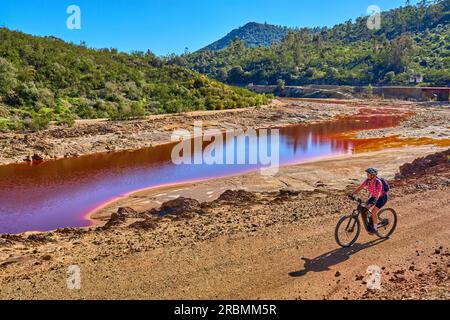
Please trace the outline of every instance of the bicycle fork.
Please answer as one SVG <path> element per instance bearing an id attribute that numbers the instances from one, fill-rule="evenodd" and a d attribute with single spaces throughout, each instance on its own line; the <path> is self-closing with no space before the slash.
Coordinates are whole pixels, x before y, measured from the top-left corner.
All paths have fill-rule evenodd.
<path id="1" fill-rule="evenodd" d="M 353 219 L 349 219 L 349 220 L 345 229 L 346 231 L 351 233 L 353 232 L 355 227 L 357 223 L 358 215 L 355 211 L 354 213 L 353 211 L 352 216 Z"/>

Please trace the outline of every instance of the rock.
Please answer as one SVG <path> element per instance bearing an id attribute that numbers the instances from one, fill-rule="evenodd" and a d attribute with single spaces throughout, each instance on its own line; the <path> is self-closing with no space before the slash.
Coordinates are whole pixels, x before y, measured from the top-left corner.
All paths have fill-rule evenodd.
<path id="1" fill-rule="evenodd" d="M 117 212 L 120 214 L 127 215 L 131 215 L 136 214 L 136 211 L 134 209 L 127 207 L 120 207 Z"/>
<path id="2" fill-rule="evenodd" d="M 145 219 L 145 220 L 136 222 L 131 224 L 130 227 L 132 228 L 145 230 L 146 231 L 155 229 L 157 225 L 154 220 L 149 219 Z"/>
<path id="3" fill-rule="evenodd" d="M 42 161 L 44 160 L 43 156 L 41 156 L 35 153 L 31 158 L 32 161 Z"/>
<path id="4" fill-rule="evenodd" d="M 398 270 L 393 273 L 396 275 L 403 275 L 405 272 L 405 270 L 401 269 L 402 270 Z"/>
<path id="5" fill-rule="evenodd" d="M 5 234 L 1 234 L 0 237 L 0 239 L 3 239 L 8 240 L 8 243 L 13 242 L 22 242 L 23 240 L 22 236 L 20 235 Z"/>
<path id="6" fill-rule="evenodd" d="M 244 204 L 249 202 L 253 202 L 256 196 L 252 193 L 244 190 L 227 190 L 223 193 L 222 193 L 218 199 L 218 201 L 225 202 L 229 202 L 233 203 Z"/>
<path id="7" fill-rule="evenodd" d="M 326 186 L 325 183 L 324 183 L 321 181 L 317 181 L 316 183 L 316 187 L 325 187 Z"/>
<path id="8" fill-rule="evenodd" d="M 68 152 L 64 154 L 64 158 L 75 158 L 79 157 L 79 154 L 75 152 Z"/>
<path id="9" fill-rule="evenodd" d="M 117 213 L 113 213 L 108 221 L 102 228 L 103 230 L 109 229 L 114 226 L 116 226 L 121 224 L 126 221 L 126 216 L 124 213 L 116 212 Z"/>
<path id="10" fill-rule="evenodd" d="M 355 279 L 355 281 L 362 281 L 364 278 L 365 277 L 361 275 L 357 275 Z"/>
<path id="11" fill-rule="evenodd" d="M 0 262 L 0 267 L 5 267 L 12 264 L 20 262 L 23 260 L 23 257 L 10 257 L 10 258 Z"/>
<path id="12" fill-rule="evenodd" d="M 73 232 L 73 229 L 71 228 L 60 228 L 56 230 L 57 233 L 64 234 L 69 234 Z"/>
<path id="13" fill-rule="evenodd" d="M 47 254 L 48 255 L 44 255 L 40 258 L 43 259 L 41 260 L 48 261 L 52 259 L 51 255 Z"/>
<path id="14" fill-rule="evenodd" d="M 128 218 L 141 218 L 145 217 L 146 214 L 144 213 L 138 212 L 135 210 L 129 207 L 120 207 L 117 212 L 119 215 L 123 215 Z"/>
<path id="15" fill-rule="evenodd" d="M 160 209 L 154 209 L 149 212 L 152 215 L 162 216 L 171 215 L 176 215 L 176 216 L 185 214 L 190 213 L 196 213 L 200 214 L 204 213 L 198 200 L 183 197 L 179 197 L 179 198 L 163 203 Z"/>
<path id="16" fill-rule="evenodd" d="M 288 189 L 283 189 L 281 190 L 280 190 L 278 195 L 277 198 L 286 198 L 294 196 L 298 196 L 300 193 L 300 191 L 296 191 Z"/>
<path id="17" fill-rule="evenodd" d="M 338 270 L 335 274 L 335 277 L 340 277 L 341 275 L 341 274 Z"/>
<path id="18" fill-rule="evenodd" d="M 38 242 L 43 243 L 51 241 L 52 240 L 48 238 L 46 234 L 32 234 L 27 237 L 27 240 L 34 242 Z"/>

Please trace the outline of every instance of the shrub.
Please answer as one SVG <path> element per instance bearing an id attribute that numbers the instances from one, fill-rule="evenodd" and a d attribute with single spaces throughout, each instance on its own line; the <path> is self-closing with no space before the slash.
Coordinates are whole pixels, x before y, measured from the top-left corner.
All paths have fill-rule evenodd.
<path id="1" fill-rule="evenodd" d="M 26 127 L 31 130 L 36 131 L 42 130 L 48 128 L 48 127 L 53 116 L 53 110 L 49 108 L 43 108 L 36 112 L 32 112 L 31 115 L 31 121 L 27 121 L 25 124 Z"/>

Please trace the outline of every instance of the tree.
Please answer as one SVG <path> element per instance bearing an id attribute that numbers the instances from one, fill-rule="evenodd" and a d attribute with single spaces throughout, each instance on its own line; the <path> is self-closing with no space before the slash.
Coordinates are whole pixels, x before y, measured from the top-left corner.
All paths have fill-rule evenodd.
<path id="1" fill-rule="evenodd" d="M 394 71 L 399 72 L 404 72 L 406 67 L 408 66 L 414 53 L 414 42 L 409 35 L 403 35 L 394 40 L 391 45 L 390 51 L 388 57 L 388 63 Z"/>
<path id="2" fill-rule="evenodd" d="M 37 130 L 44 128 L 52 121 L 61 124 L 72 125 L 75 119 L 102 118 L 126 119 L 144 116 L 147 112 L 147 108 L 155 113 L 161 113 L 198 110 L 204 110 L 206 106 L 205 101 L 210 101 L 213 108 L 231 108 L 239 106 L 256 106 L 267 101 L 265 97 L 249 91 L 226 85 L 186 68 L 155 56 L 151 51 L 126 53 L 111 49 L 90 49 L 84 46 L 75 45 L 53 38 L 37 37 L 0 27 L 0 112 L 3 128 L 21 128 L 25 127 Z M 207 64 L 210 58 L 209 53 L 205 53 L 201 58 L 203 66 Z M 214 70 L 229 69 L 226 65 L 214 66 Z M 191 64 L 183 54 L 180 64 Z M 240 77 L 244 72 L 241 67 L 237 73 Z M 236 42 L 236 49 L 241 51 L 239 42 Z M 223 77 L 228 78 L 225 71 Z"/>
<path id="3" fill-rule="evenodd" d="M 246 46 L 244 41 L 243 41 L 238 37 L 234 38 L 236 39 L 230 41 L 229 45 L 229 49 L 233 52 L 237 54 L 245 50 Z"/>
<path id="4" fill-rule="evenodd" d="M 218 75 L 217 77 L 219 81 L 226 82 L 228 79 L 228 72 L 226 68 L 220 68 L 218 71 Z"/>
<path id="5" fill-rule="evenodd" d="M 17 85 L 16 70 L 12 64 L 4 58 L 0 57 L 0 96 L 8 94 L 13 88 Z"/>
<path id="6" fill-rule="evenodd" d="M 277 90 L 282 91 L 285 89 L 286 82 L 284 82 L 286 81 L 282 79 L 278 79 L 277 82 Z"/>
<path id="7" fill-rule="evenodd" d="M 242 77 L 244 73 L 244 71 L 242 67 L 240 66 L 236 66 L 232 68 L 229 73 L 229 81 L 232 83 L 241 83 L 242 81 Z"/>

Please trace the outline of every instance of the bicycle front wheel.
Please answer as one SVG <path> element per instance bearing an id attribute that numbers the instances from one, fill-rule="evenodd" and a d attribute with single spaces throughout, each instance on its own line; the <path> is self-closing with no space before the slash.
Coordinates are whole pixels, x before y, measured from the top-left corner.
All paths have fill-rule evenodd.
<path id="1" fill-rule="evenodd" d="M 360 234 L 361 225 L 359 219 L 352 216 L 345 216 L 341 218 L 336 227 L 335 234 L 335 239 L 338 245 L 345 248 L 352 246 L 357 240 Z"/>

